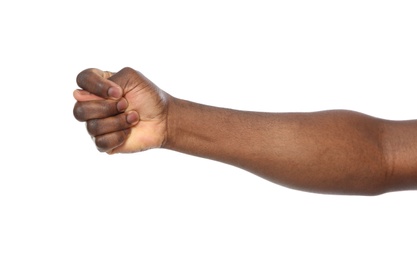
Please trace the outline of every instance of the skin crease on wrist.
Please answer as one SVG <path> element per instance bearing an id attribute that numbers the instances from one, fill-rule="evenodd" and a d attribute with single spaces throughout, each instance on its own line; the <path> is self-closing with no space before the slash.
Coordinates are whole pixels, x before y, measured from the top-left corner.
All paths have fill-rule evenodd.
<path id="1" fill-rule="evenodd" d="M 415 189 L 417 185 L 417 166 L 414 162 L 417 158 L 417 123 L 413 121 L 396 122 L 376 118 L 353 111 L 334 110 L 305 113 L 268 113 L 241 111 L 204 105 L 175 98 L 164 92 L 138 72 L 128 67 L 106 78 L 98 77 L 100 72 L 88 70 L 80 74 L 79 86 L 88 91 L 78 90 L 73 93 L 77 102 L 74 109 L 74 116 L 81 121 L 86 121 L 92 130 L 90 134 L 101 133 L 95 137 L 98 150 L 110 153 L 136 152 L 160 147 L 210 159 L 236 166 L 278 184 L 305 191 L 330 194 L 374 195 L 399 190 Z M 119 99 L 110 96 L 101 97 L 98 95 L 109 95 L 109 88 L 114 87 L 115 82 L 123 90 L 123 96 Z M 108 88 L 101 89 L 107 84 Z"/>

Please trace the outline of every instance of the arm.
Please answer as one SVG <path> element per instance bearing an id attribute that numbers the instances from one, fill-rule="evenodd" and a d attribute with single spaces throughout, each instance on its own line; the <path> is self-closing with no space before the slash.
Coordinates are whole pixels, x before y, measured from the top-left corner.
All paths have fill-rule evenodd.
<path id="1" fill-rule="evenodd" d="M 219 161 L 239 167 L 271 181 L 289 187 L 314 192 L 344 194 L 378 194 L 392 190 L 413 189 L 417 187 L 417 122 L 413 121 L 403 122 L 394 122 L 375 118 L 352 111 L 325 111 L 309 113 L 269 113 L 247 112 L 211 107 L 177 99 L 171 99 L 168 120 L 168 137 L 165 147 L 170 149 Z"/>
<path id="2" fill-rule="evenodd" d="M 413 163 L 417 157 L 417 123 L 413 121 L 396 122 L 374 118 L 366 115 L 350 111 L 326 111 L 310 113 L 266 113 L 239 111 L 203 105 L 175 98 L 158 89 L 152 84 L 158 95 L 145 101 L 150 103 L 163 104 L 158 114 L 162 115 L 155 125 L 161 127 L 157 131 L 150 130 L 146 133 L 137 131 L 136 127 L 142 124 L 141 120 L 131 125 L 109 124 L 114 127 L 107 127 L 106 132 L 96 136 L 94 131 L 89 133 L 104 140 L 116 132 L 126 129 L 133 129 L 116 141 L 106 141 L 106 146 L 99 150 L 115 152 L 137 151 L 155 147 L 161 147 L 234 165 L 281 185 L 302 190 L 323 193 L 350 194 L 377 194 L 395 190 L 414 189 L 417 185 L 417 163 Z M 143 103 L 143 98 L 129 96 L 130 91 L 122 90 L 130 106 L 124 111 L 115 111 L 113 116 L 104 111 L 99 120 L 109 120 L 110 116 L 119 117 L 126 116 L 128 110 L 139 112 L 138 118 L 143 118 L 139 108 L 135 107 L 139 99 Z M 83 108 L 87 125 L 94 121 L 96 126 L 98 119 L 88 118 L 90 114 L 98 115 L 87 108 L 89 103 L 98 101 L 78 102 L 76 106 Z M 150 138 L 159 142 L 149 143 L 145 147 L 140 139 L 149 138 L 155 131 L 159 138 Z M 86 90 L 95 93 L 93 88 L 80 84 Z M 115 81 L 118 85 L 123 86 L 122 82 Z"/>

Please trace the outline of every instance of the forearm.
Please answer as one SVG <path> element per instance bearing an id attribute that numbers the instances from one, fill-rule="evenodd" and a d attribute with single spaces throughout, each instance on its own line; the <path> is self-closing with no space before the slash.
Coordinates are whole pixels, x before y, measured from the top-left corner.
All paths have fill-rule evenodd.
<path id="1" fill-rule="evenodd" d="M 170 105 L 168 119 L 168 138 L 165 147 L 174 150 L 227 163 L 242 168 L 281 185 L 313 192 L 347 194 L 377 194 L 391 189 L 390 185 L 391 167 L 384 151 L 384 137 L 385 121 L 354 112 L 348 111 L 327 111 L 311 113 L 264 113 L 239 111 L 207 106 L 177 99 L 173 99 Z"/>

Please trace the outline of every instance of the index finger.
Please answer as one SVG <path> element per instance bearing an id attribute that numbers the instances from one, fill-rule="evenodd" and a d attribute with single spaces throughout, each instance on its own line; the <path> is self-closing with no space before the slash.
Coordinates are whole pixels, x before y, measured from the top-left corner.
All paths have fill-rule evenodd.
<path id="1" fill-rule="evenodd" d="M 87 69 L 78 74 L 76 81 L 79 87 L 97 96 L 107 99 L 107 98 L 114 99 L 119 99 L 123 96 L 123 91 L 121 87 L 107 78 L 111 77 L 114 73 L 102 71 L 98 69 L 92 69 Z"/>

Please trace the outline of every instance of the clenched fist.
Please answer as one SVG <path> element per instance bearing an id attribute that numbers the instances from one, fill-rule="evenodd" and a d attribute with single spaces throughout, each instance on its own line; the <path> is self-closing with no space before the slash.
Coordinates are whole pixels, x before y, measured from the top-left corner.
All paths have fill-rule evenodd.
<path id="1" fill-rule="evenodd" d="M 74 97 L 77 101 L 73 110 L 75 118 L 80 121 L 86 122 L 88 132 L 92 137 L 99 151 L 106 152 L 110 154 L 117 153 L 128 153 L 146 150 L 152 148 L 161 147 L 166 140 L 167 134 L 167 119 L 168 103 L 170 96 L 159 88 L 148 79 L 140 73 L 130 68 L 125 68 L 116 73 L 107 72 L 96 69 L 88 69 L 81 72 L 77 77 L 77 83 L 81 90 L 74 90 Z"/>

